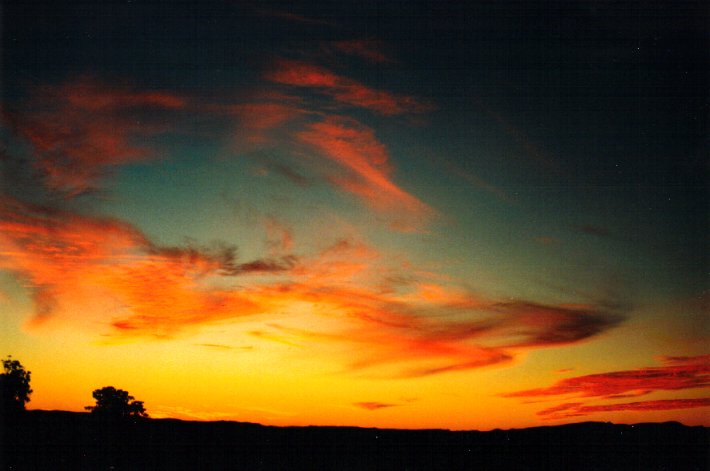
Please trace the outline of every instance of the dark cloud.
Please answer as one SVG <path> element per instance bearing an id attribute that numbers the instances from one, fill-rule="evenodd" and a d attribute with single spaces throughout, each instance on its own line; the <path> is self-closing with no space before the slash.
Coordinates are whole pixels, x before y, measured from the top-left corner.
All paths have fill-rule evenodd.
<path id="1" fill-rule="evenodd" d="M 296 185 L 302 188 L 306 188 L 312 186 L 311 180 L 303 175 L 297 171 L 293 167 L 280 163 L 275 163 L 275 162 L 268 165 L 268 169 L 284 177 Z"/>
<path id="2" fill-rule="evenodd" d="M 254 273 L 260 273 L 283 272 L 291 269 L 299 262 L 295 255 L 284 255 L 279 257 L 259 259 L 243 263 L 238 263 L 237 250 L 236 246 L 231 245 L 218 241 L 208 245 L 202 245 L 189 240 L 184 247 L 166 247 L 150 245 L 149 252 L 158 255 L 165 256 L 189 265 L 195 266 L 202 261 L 206 269 L 213 270 L 224 276 L 231 276 Z"/>
<path id="3" fill-rule="evenodd" d="M 261 259 L 238 265 L 236 269 L 235 273 L 239 274 L 246 273 L 265 273 L 282 272 L 290 270 L 297 264 L 298 260 L 294 255 L 287 255 L 278 258 L 270 259 Z"/>
<path id="4" fill-rule="evenodd" d="M 620 324 L 625 318 L 620 314 L 601 310 L 592 306 L 552 306 L 522 301 L 494 304 L 492 309 L 508 314 L 507 324 L 509 333 L 519 339 L 510 341 L 509 347 L 536 347 L 568 344 L 578 342 L 600 334 Z"/>
<path id="5" fill-rule="evenodd" d="M 357 402 L 353 404 L 354 406 L 360 408 L 372 411 L 381 409 L 386 408 L 399 406 L 398 404 L 394 404 L 377 402 Z"/>

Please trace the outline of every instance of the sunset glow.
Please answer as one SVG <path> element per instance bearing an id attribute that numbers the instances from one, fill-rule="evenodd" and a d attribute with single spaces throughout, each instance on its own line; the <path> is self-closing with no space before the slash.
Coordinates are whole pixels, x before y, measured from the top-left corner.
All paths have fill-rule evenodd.
<path id="1" fill-rule="evenodd" d="M 660 27 L 649 10 L 619 11 L 609 3 L 592 10 L 577 2 L 556 13 L 552 24 L 534 7 L 521 17 L 511 7 L 463 2 L 414 2 L 406 12 L 387 2 L 301 3 L 206 1 L 159 7 L 147 2 L 3 7 L 0 197 L 0 353 L 13 356 L 32 372 L 31 409 L 84 410 L 96 388 L 113 384 L 143 401 L 150 417 L 245 421 L 273 425 L 348 425 L 404 428 L 497 429 L 593 420 L 626 423 L 671 421 L 710 426 L 710 377 L 708 275 L 707 71 L 697 24 Z"/>

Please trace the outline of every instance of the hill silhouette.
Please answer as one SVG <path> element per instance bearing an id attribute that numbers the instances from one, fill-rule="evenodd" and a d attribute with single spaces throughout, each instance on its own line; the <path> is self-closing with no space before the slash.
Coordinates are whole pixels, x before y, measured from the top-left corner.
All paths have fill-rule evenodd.
<path id="1" fill-rule="evenodd" d="M 345 427 L 278 427 L 236 422 L 194 422 L 171 419 L 135 419 L 111 422 L 98 420 L 87 413 L 33 410 L 12 422 L 4 421 L 2 469 L 170 470 L 273 469 L 453 470 L 460 469 L 504 470 L 707 470 L 710 462 L 710 435 L 707 427 L 691 427 L 672 422 L 623 425 L 590 422 L 558 426 L 492 431 L 403 430 Z"/>

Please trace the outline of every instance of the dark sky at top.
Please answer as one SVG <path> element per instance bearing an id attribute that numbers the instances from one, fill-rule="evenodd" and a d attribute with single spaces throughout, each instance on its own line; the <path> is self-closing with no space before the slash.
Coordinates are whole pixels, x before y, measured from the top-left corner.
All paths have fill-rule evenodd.
<path id="1" fill-rule="evenodd" d="M 682 233 L 685 257 L 703 256 L 708 219 L 707 142 L 708 116 L 707 8 L 702 2 L 684 1 L 660 2 L 534 2 L 528 1 L 452 2 L 430 1 L 344 2 L 243 2 L 233 1 L 175 2 L 121 1 L 95 2 L 4 2 L 2 14 L 2 92 L 7 105 L 17 101 L 29 86 L 60 81 L 79 74 L 109 76 L 139 84 L 210 97 L 222 97 L 238 86 L 260 80 L 263 57 L 287 51 L 294 56 L 325 41 L 368 38 L 381 41 L 385 52 L 396 52 L 397 61 L 383 69 L 376 65 L 354 65 L 351 73 L 380 87 L 431 98 L 441 115 L 435 126 L 448 126 L 448 133 L 438 133 L 441 146 L 469 145 L 466 139 L 476 127 L 476 145 L 494 147 L 501 138 L 490 124 L 510 131 L 506 137 L 526 147 L 544 170 L 531 173 L 512 165 L 496 168 L 490 163 L 476 169 L 484 175 L 506 172 L 510 183 L 538 187 L 557 186 L 561 174 L 566 187 L 587 188 L 609 188 L 616 193 L 606 204 L 614 205 L 617 198 L 634 202 L 632 212 L 658 212 L 665 228 Z M 457 163 L 467 169 L 469 164 L 464 159 Z"/>

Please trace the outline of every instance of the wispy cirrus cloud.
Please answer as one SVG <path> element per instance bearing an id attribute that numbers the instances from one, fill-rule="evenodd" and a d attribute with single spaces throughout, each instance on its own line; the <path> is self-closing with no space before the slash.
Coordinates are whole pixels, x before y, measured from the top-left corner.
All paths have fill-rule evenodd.
<path id="1" fill-rule="evenodd" d="M 352 39 L 332 42 L 332 45 L 336 50 L 342 53 L 359 57 L 373 63 L 389 63 L 393 61 L 388 55 L 383 52 L 384 46 L 383 42 L 372 39 Z"/>
<path id="2" fill-rule="evenodd" d="M 353 79 L 339 75 L 324 67 L 303 61 L 282 59 L 276 61 L 272 69 L 266 73 L 266 79 L 272 82 L 288 86 L 309 88 L 333 98 L 337 102 L 346 105 L 364 108 L 379 114 L 387 116 L 427 112 L 433 109 L 431 105 L 423 102 L 413 96 L 401 95 L 369 87 Z"/>
<path id="3" fill-rule="evenodd" d="M 395 407 L 399 404 L 384 403 L 380 402 L 357 402 L 352 404 L 355 406 L 362 409 L 373 411 L 378 410 L 385 408 Z"/>
<path id="4" fill-rule="evenodd" d="M 515 203 L 515 199 L 508 194 L 505 190 L 488 182 L 477 175 L 463 168 L 451 160 L 441 158 L 445 168 L 449 170 L 454 176 L 461 178 L 476 188 L 486 192 L 494 196 L 501 201 L 510 204 Z"/>
<path id="5" fill-rule="evenodd" d="M 138 90 L 127 85 L 107 83 L 88 76 L 82 76 L 57 85 L 48 85 L 31 90 L 30 98 L 21 104 L 19 110 L 5 110 L 6 119 L 17 134 L 27 140 L 32 147 L 34 168 L 43 178 L 44 184 L 50 189 L 70 198 L 96 189 L 98 183 L 109 169 L 114 166 L 156 157 L 155 152 L 149 145 L 137 143 L 137 138 L 145 138 L 169 131 L 157 117 L 162 113 L 183 109 L 188 102 L 185 98 L 169 92 Z"/>
<path id="6" fill-rule="evenodd" d="M 523 301 L 494 304 L 492 309 L 505 313 L 516 320 L 504 330 L 508 336 L 508 347 L 531 347 L 572 344 L 599 334 L 619 324 L 624 319 L 620 314 L 602 313 L 594 306 L 586 305 L 569 306 L 565 305 L 553 306 Z"/>
<path id="7" fill-rule="evenodd" d="M 192 242 L 178 248 L 157 245 L 129 223 L 115 219 L 83 215 L 2 198 L 0 204 L 0 268 L 15 272 L 35 295 L 35 325 L 51 320 L 90 326 L 114 339 L 166 339 L 187 335 L 206 325 L 224 321 L 232 323 L 259 315 L 265 324 L 251 333 L 255 338 L 339 357 L 347 371 L 394 377 L 417 377 L 505 364 L 527 350 L 579 342 L 598 335 L 615 326 L 615 315 L 588 307 L 545 306 L 528 302 L 498 303 L 462 290 L 419 281 L 406 282 L 395 290 L 381 290 L 381 277 L 389 274 L 379 253 L 364 243 L 342 240 L 315 254 L 297 257 L 286 252 L 291 246 L 288 230 L 274 222 L 271 230 L 275 243 L 267 257 L 240 263 L 233 247 L 225 244 L 200 245 Z M 304 324 L 289 322 L 294 306 L 310 320 Z M 228 282 L 242 276 L 240 285 Z"/>
<path id="8" fill-rule="evenodd" d="M 664 366 L 640 368 L 633 370 L 619 371 L 574 377 L 563 379 L 549 387 L 506 393 L 503 397 L 543 397 L 571 395 L 577 397 L 600 397 L 605 398 L 626 397 L 630 394 L 635 396 L 648 394 L 655 391 L 666 391 L 708 387 L 710 383 L 710 354 L 694 357 L 663 357 Z"/>
<path id="9" fill-rule="evenodd" d="M 630 411 L 654 411 L 673 410 L 706 407 L 710 406 L 710 398 L 700 398 L 698 399 L 678 399 L 656 400 L 634 402 L 597 405 L 585 405 L 582 403 L 566 403 L 543 410 L 536 414 L 546 420 L 557 420 L 583 416 L 601 412 Z"/>
<path id="10" fill-rule="evenodd" d="M 343 172 L 331 178 L 334 183 L 345 190 L 357 195 L 376 209 L 384 211 L 403 211 L 416 218 L 427 219 L 434 211 L 427 205 L 395 184 L 391 178 L 392 169 L 386 147 L 377 139 L 373 130 L 353 119 L 341 116 L 330 116 L 321 121 L 313 123 L 305 130 L 297 134 L 298 139 L 317 151 L 319 155 L 338 164 Z"/>
<path id="11" fill-rule="evenodd" d="M 262 169 L 263 173 L 268 174 L 272 172 L 281 176 L 293 184 L 301 188 L 307 188 L 313 185 L 313 179 L 305 175 L 298 169 L 293 166 L 281 162 L 273 161 L 268 161 Z"/>
<path id="12" fill-rule="evenodd" d="M 222 245 L 211 247 L 158 247 L 132 225 L 116 219 L 92 217 L 3 198 L 0 202 L 0 268 L 18 273 L 34 294 L 35 306 L 34 323 L 59 316 L 71 321 L 72 312 L 92 313 L 99 317 L 95 321 L 119 331 L 165 338 L 179 333 L 187 327 L 261 312 L 266 304 L 243 293 L 214 285 L 215 279 L 252 273 L 276 273 L 290 268 L 296 260 L 286 256 L 275 260 L 267 259 L 238 263 L 233 248 Z"/>
<path id="13" fill-rule="evenodd" d="M 532 330 L 526 328 L 524 317 L 531 313 L 523 306 L 530 303 L 509 304 L 504 311 L 495 303 L 461 293 L 438 294 L 435 298 L 426 294 L 430 287 L 401 295 L 361 287 L 357 289 L 345 281 L 356 279 L 364 265 L 334 268 L 310 280 L 281 287 L 281 292 L 287 292 L 294 302 L 310 303 L 326 318 L 337 318 L 337 322 L 328 329 L 306 329 L 285 324 L 271 324 L 266 331 L 258 332 L 262 338 L 272 337 L 275 341 L 345 352 L 344 358 L 349 370 L 399 377 L 417 377 L 472 369 L 509 363 L 520 353 L 531 349 L 552 347 L 567 343 L 577 343 L 593 337 L 614 326 L 615 322 L 598 322 L 605 325 L 605 329 L 587 329 L 588 319 L 616 318 L 613 314 L 590 309 L 578 310 L 555 306 L 537 305 L 537 311 L 564 311 L 564 315 L 548 316 L 547 323 Z M 581 326 L 570 336 L 570 324 Z"/>
<path id="14" fill-rule="evenodd" d="M 235 121 L 235 125 L 232 138 L 235 146 L 238 150 L 246 150 L 273 145 L 274 137 L 271 132 L 278 130 L 291 121 L 307 113 L 293 98 L 276 95 L 263 94 L 263 100 L 231 104 L 214 104 L 203 107 L 207 112 L 230 117 Z"/>
<path id="15" fill-rule="evenodd" d="M 510 362 L 520 351 L 582 341 L 614 327 L 617 322 L 615 315 L 589 307 L 544 306 L 527 301 L 501 303 L 422 279 L 422 273 L 406 273 L 397 277 L 382 261 L 382 255 L 364 243 L 342 240 L 311 256 L 293 256 L 293 237 L 289 228 L 275 219 L 266 221 L 266 256 L 241 262 L 233 245 L 190 242 L 181 246 L 158 245 L 129 222 L 25 202 L 6 195 L 0 201 L 0 268 L 17 273 L 34 295 L 36 325 L 51 319 L 97 326 L 110 338 L 142 338 L 167 339 L 188 334 L 211 322 L 235 322 L 258 314 L 266 317 L 264 328 L 251 330 L 252 337 L 302 347 L 344 352 L 342 360 L 350 372 L 381 368 L 385 376 L 412 377 L 466 370 Z M 153 157 L 150 149 L 137 146 L 132 140 L 138 132 L 130 122 L 137 114 L 184 108 L 187 100 L 165 93 L 143 92 L 125 86 L 111 88 L 103 82 L 89 80 L 46 89 L 46 108 L 30 108 L 17 127 L 35 149 L 31 162 L 42 167 L 62 160 L 78 176 L 76 182 L 46 177 L 41 183 L 71 197 L 96 186 L 104 168 Z M 312 121 L 294 135 L 297 141 L 335 165 L 330 181 L 361 198 L 378 211 L 395 214 L 412 228 L 433 211 L 423 202 L 393 183 L 389 154 L 372 129 L 351 118 L 320 113 L 320 121 Z M 244 121 L 244 133 L 256 142 L 300 115 L 296 100 L 281 104 L 265 97 L 264 101 L 233 105 L 208 105 L 194 108 Z M 293 305 L 304 307 L 327 328 L 320 330 L 280 322 Z M 322 74 L 309 80 L 325 87 L 331 79 L 336 101 L 353 91 L 350 81 Z M 57 133 L 51 120 L 61 111 L 67 111 L 72 134 Z M 86 120 L 89 113 L 106 129 L 108 140 Z M 400 280 L 396 288 L 382 289 L 394 275 Z M 28 127 L 32 120 L 50 127 L 34 131 Z M 357 106 L 371 106 L 367 92 Z M 237 285 L 231 282 L 236 276 L 250 281 Z M 150 126 L 146 132 L 160 132 L 164 128 Z M 42 147 L 48 138 L 54 143 Z"/>
<path id="16" fill-rule="evenodd" d="M 563 379 L 548 387 L 526 390 L 503 394 L 503 397 L 539 398 L 558 397 L 612 400 L 644 396 L 657 391 L 677 391 L 710 387 L 710 354 L 691 357 L 662 357 L 663 367 L 651 367 L 581 376 Z M 710 397 L 699 399 L 672 399 L 654 400 L 619 403 L 594 404 L 590 405 L 584 402 L 568 402 L 541 410 L 537 414 L 545 419 L 554 420 L 587 415 L 599 412 L 622 411 L 648 411 L 681 409 L 710 406 Z"/>

